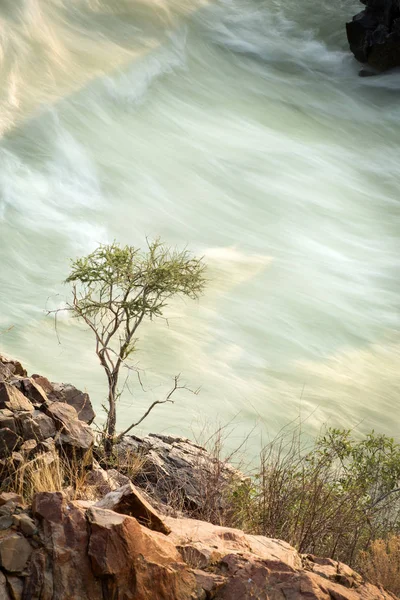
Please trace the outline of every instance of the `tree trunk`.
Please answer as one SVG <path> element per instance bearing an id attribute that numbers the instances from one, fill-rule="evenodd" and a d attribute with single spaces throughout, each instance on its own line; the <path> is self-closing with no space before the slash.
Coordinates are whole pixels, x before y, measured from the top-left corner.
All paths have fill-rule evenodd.
<path id="1" fill-rule="evenodd" d="M 109 381 L 108 408 L 108 415 L 106 425 L 106 436 L 104 442 L 104 447 L 107 457 L 112 453 L 116 431 L 116 391 L 118 378 L 118 374 Z"/>

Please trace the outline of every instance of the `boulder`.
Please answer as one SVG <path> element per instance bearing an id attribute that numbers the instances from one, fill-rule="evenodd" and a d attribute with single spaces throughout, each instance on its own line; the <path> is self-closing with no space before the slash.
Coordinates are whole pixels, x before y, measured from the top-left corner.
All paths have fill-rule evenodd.
<path id="1" fill-rule="evenodd" d="M 55 436 L 57 430 L 53 419 L 48 416 L 41 411 L 36 410 L 32 413 L 23 413 L 17 418 L 20 434 L 25 440 L 30 439 L 34 439 L 40 442 Z"/>
<path id="2" fill-rule="evenodd" d="M 139 491 L 131 482 L 107 494 L 103 499 L 96 503 L 97 507 L 114 511 L 118 513 L 134 517 L 144 526 L 154 531 L 160 532 L 166 535 L 170 533 L 170 530 L 156 511 L 147 501 Z"/>
<path id="3" fill-rule="evenodd" d="M 202 561 L 202 568 L 214 567 L 225 555 L 236 553 L 242 555 L 251 555 L 262 560 L 273 561 L 287 565 L 292 570 L 302 570 L 302 560 L 300 556 L 292 546 L 280 540 L 274 540 L 263 536 L 247 535 L 241 530 L 213 525 L 210 523 L 193 519 L 164 517 L 166 524 L 171 529 L 170 538 L 189 560 L 191 552 L 193 558 L 192 567 L 199 568 L 196 560 Z"/>
<path id="4" fill-rule="evenodd" d="M 187 562 L 193 567 L 198 587 L 197 598 L 221 600 L 300 600 L 392 600 L 394 596 L 363 581 L 361 577 L 346 566 L 329 559 L 319 559 L 311 556 L 303 557 L 287 543 L 262 536 L 247 535 L 238 530 L 215 526 L 209 523 L 190 519 L 174 519 L 167 516 L 166 521 L 172 531 L 168 538 L 180 547 L 185 549 Z"/>
<path id="5" fill-rule="evenodd" d="M 20 513 L 22 514 L 13 515 L 13 522 L 22 532 L 25 536 L 29 537 L 37 533 L 37 527 L 33 519 L 29 515 L 25 513 Z"/>
<path id="6" fill-rule="evenodd" d="M 73 600 L 103 600 L 101 583 L 92 572 L 88 549 L 89 540 L 85 511 L 66 501 L 63 494 L 57 492 L 36 494 L 33 501 L 32 510 L 40 525 L 41 535 L 46 544 L 46 556 L 38 552 L 33 558 L 28 582 L 24 592 L 26 600 Z"/>
<path id="7" fill-rule="evenodd" d="M 49 394 L 50 399 L 60 402 L 64 402 L 75 409 L 79 419 L 90 425 L 95 417 L 94 411 L 88 394 L 79 390 L 70 384 L 65 384 L 51 383 L 52 390 Z"/>
<path id="8" fill-rule="evenodd" d="M 8 409 L 1 409 L 0 412 L 0 429 L 2 428 L 6 428 L 10 429 L 15 432 L 17 431 L 16 428 L 14 413 Z"/>
<path id="9" fill-rule="evenodd" d="M 144 528 L 132 517 L 94 507 L 88 509 L 76 502 L 67 503 L 62 494 L 58 493 L 36 494 L 33 504 L 33 511 L 38 520 L 44 547 L 34 551 L 30 563 L 23 596 L 27 600 L 99 600 L 118 598 L 125 600 L 195 600 L 196 581 L 190 570 L 183 562 L 174 545 L 163 535 Z"/>
<path id="10" fill-rule="evenodd" d="M 12 573 L 23 572 L 26 567 L 32 552 L 32 548 L 27 540 L 19 534 L 15 533 L 10 533 L 8 536 L 0 538 L 0 565 L 7 571 Z"/>
<path id="11" fill-rule="evenodd" d="M 94 439 L 94 434 L 91 428 L 78 418 L 77 412 L 73 407 L 61 402 L 49 402 L 43 406 L 44 413 L 53 420 L 58 431 L 56 438 L 56 443 L 60 446 L 65 446 L 76 451 L 86 451 L 93 447 Z"/>
<path id="12" fill-rule="evenodd" d="M 5 357 L 4 355 L 0 355 L 0 381 L 2 374 L 6 371 L 12 375 L 10 376 L 15 376 L 26 377 L 27 373 L 25 369 L 24 369 L 19 361 Z"/>
<path id="13" fill-rule="evenodd" d="M 224 496 L 223 491 L 226 485 L 242 485 L 246 480 L 243 474 L 227 463 L 219 462 L 204 448 L 183 437 L 151 434 L 143 438 L 132 436 L 125 436 L 114 449 L 122 463 L 125 456 L 138 455 L 143 464 L 134 480 L 135 484 L 144 489 L 152 499 L 158 501 L 161 510 L 172 513 L 170 506 L 172 497 L 178 500 L 183 511 L 193 516 L 204 517 L 203 510 L 206 496 L 209 501 L 211 494 L 216 504 L 213 511 L 216 516 L 224 507 Z"/>
<path id="14" fill-rule="evenodd" d="M 195 597 L 196 581 L 192 573 L 183 562 L 174 545 L 163 535 L 143 527 L 133 518 L 95 507 L 91 507 L 87 512 L 90 528 L 90 539 L 88 549 L 93 571 L 97 577 L 101 579 L 105 593 L 104 597 L 111 598 L 121 597 L 128 600 L 189 600 Z"/>
<path id="15" fill-rule="evenodd" d="M 357 60 L 370 66 L 380 72 L 400 66 L 400 0 L 359 0 L 367 6 L 363 11 L 354 16 L 352 20 L 346 24 L 347 35 L 350 48 Z"/>
<path id="16" fill-rule="evenodd" d="M 43 492 L 35 494 L 32 504 L 32 513 L 37 517 L 49 523 L 58 523 L 62 521 L 63 509 L 65 505 L 65 500 L 64 495 L 60 492 Z"/>
<path id="17" fill-rule="evenodd" d="M 41 388 L 48 395 L 54 393 L 54 389 L 53 386 L 47 378 L 43 376 L 37 374 L 33 374 L 31 377 Z"/>
<path id="18" fill-rule="evenodd" d="M 34 408 L 31 402 L 14 386 L 10 384 L 3 381 L 4 382 L 0 382 L 0 409 L 8 409 L 13 412 L 26 411 L 33 412 Z"/>
<path id="19" fill-rule="evenodd" d="M 30 399 L 32 403 L 40 405 L 49 400 L 46 393 L 36 379 L 30 378 L 25 378 L 20 381 L 24 395 Z"/>

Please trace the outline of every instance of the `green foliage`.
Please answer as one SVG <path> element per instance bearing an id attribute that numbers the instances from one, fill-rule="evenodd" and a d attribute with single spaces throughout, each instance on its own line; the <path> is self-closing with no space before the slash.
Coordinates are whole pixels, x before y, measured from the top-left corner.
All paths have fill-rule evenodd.
<path id="1" fill-rule="evenodd" d="M 118 381 L 121 366 L 126 362 L 135 350 L 137 341 L 136 332 L 142 321 L 162 317 L 169 300 L 174 296 L 183 296 L 194 300 L 202 293 L 205 283 L 204 272 L 205 266 L 201 258 L 192 257 L 187 250 L 180 251 L 170 249 L 158 239 L 149 243 L 146 252 L 131 246 L 121 246 L 117 243 L 99 246 L 95 251 L 84 257 L 73 261 L 70 274 L 65 281 L 72 285 L 73 301 L 68 307 L 76 317 L 84 321 L 94 333 L 96 344 L 96 352 L 106 373 L 109 388 L 106 431 L 109 441 L 115 436 L 116 420 L 115 403 L 119 396 Z M 153 405 L 169 401 L 171 394 L 163 401 L 156 401 Z M 176 377 L 173 392 L 180 387 Z"/>
<path id="2" fill-rule="evenodd" d="M 398 488 L 400 477 L 400 446 L 392 438 L 372 432 L 362 439 L 353 438 L 351 431 L 329 428 L 315 440 L 311 448 L 305 447 L 299 429 L 281 437 L 263 449 L 260 466 L 248 487 L 232 495 L 232 513 L 236 518 L 235 525 L 244 527 L 251 532 L 285 540 L 297 547 L 300 552 L 332 557 L 354 565 L 361 550 L 367 548 L 371 540 L 400 532 L 400 494 Z"/>
<path id="3" fill-rule="evenodd" d="M 131 246 L 122 247 L 118 244 L 102 245 L 89 255 L 73 261 L 71 271 L 66 281 L 73 284 L 74 294 L 73 309 L 77 317 L 83 318 L 94 326 L 104 328 L 106 346 L 115 339 L 114 334 L 123 327 L 122 335 L 126 341 L 143 319 L 161 317 L 168 300 L 173 296 L 180 295 L 195 299 L 201 294 L 204 288 L 204 265 L 201 259 L 193 258 L 186 250 L 182 251 L 171 250 L 158 240 L 148 244 L 148 252 L 143 252 Z M 123 348 L 123 360 L 133 351 L 134 339 L 131 344 Z"/>

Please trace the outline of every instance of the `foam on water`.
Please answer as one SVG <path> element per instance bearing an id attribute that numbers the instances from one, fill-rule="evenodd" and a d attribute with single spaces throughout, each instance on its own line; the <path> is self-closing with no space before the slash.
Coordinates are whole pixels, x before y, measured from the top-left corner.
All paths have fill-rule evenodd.
<path id="1" fill-rule="evenodd" d="M 99 241 L 114 240 L 142 245 L 146 236 L 162 235 L 170 244 L 186 245 L 207 259 L 209 282 L 206 294 L 198 303 L 175 302 L 170 306 L 168 327 L 162 322 L 144 325 L 136 358 L 149 392 L 133 387 L 123 396 L 120 423 L 127 426 L 136 407 L 140 411 L 165 391 L 173 374 L 181 371 L 193 387 L 202 386 L 200 397 L 183 396 L 176 405 L 154 412 L 145 429 L 161 429 L 190 434 L 191 423 L 206 413 L 225 421 L 240 412 L 239 433 L 250 429 L 256 419 L 272 432 L 300 413 L 312 413 L 307 426 L 317 428 L 324 419 L 336 424 L 396 432 L 399 422 L 390 414 L 398 399 L 399 381 L 395 367 L 399 358 L 399 217 L 397 153 L 400 125 L 396 72 L 377 78 L 357 78 L 358 66 L 346 47 L 344 23 L 358 8 L 358 3 L 295 1 L 222 0 L 204 7 L 183 22 L 175 16 L 188 13 L 182 2 L 152 5 L 126 2 L 116 15 L 114 3 L 27 2 L 30 18 L 15 11 L 15 40 L 19 40 L 6 85 L 5 115 L 14 124 L 0 143 L 1 327 L 15 326 L 0 342 L 37 371 L 87 387 L 99 408 L 104 394 L 104 381 L 93 354 L 90 335 L 66 318 L 59 323 L 60 347 L 51 321 L 42 312 L 45 306 L 60 307 L 65 289 L 60 285 L 68 270 L 68 258 L 91 250 Z M 41 49 L 41 59 L 54 77 L 54 85 L 42 88 L 27 76 L 25 44 L 34 38 Z M 26 84 L 30 103 L 17 99 Z M 86 58 L 74 73 L 78 56 Z"/>

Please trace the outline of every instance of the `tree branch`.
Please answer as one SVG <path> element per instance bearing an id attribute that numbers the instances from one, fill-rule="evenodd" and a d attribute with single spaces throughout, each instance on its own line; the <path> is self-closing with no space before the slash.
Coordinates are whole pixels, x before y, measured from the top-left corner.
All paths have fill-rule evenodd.
<path id="1" fill-rule="evenodd" d="M 118 435 L 117 442 L 118 442 L 132 429 L 138 426 L 150 413 L 156 405 L 168 403 L 175 403 L 171 398 L 176 391 L 180 389 L 186 389 L 190 391 L 195 394 L 197 394 L 197 391 L 190 390 L 186 385 L 179 386 L 180 375 L 176 375 L 174 378 L 174 384 L 172 388 L 167 395 L 164 400 L 157 400 L 152 403 L 140 419 L 136 422 L 130 425 L 128 428 Z"/>

